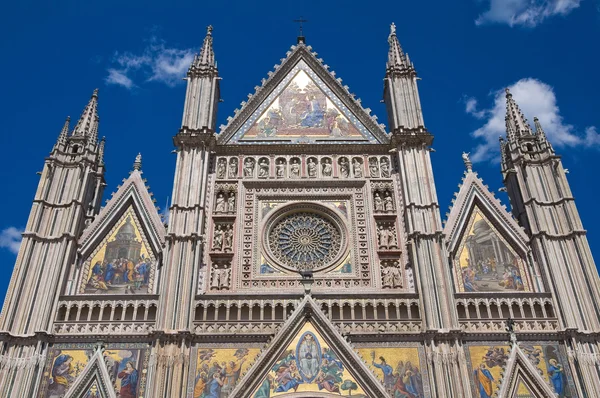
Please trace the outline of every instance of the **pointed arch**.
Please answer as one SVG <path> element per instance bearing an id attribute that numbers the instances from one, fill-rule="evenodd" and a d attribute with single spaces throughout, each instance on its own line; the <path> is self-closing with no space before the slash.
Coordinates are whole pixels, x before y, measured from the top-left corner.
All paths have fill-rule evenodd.
<path id="1" fill-rule="evenodd" d="M 112 386 L 109 373 L 105 365 L 101 348 L 98 348 L 82 372 L 76 380 L 73 385 L 66 394 L 64 398 L 82 398 L 86 397 L 88 392 L 93 391 L 97 394 L 98 397 L 107 398 L 118 398 Z"/>
<path id="2" fill-rule="evenodd" d="M 531 397 L 540 398 L 555 398 L 556 395 L 548 383 L 543 378 L 535 367 L 529 360 L 516 342 L 512 347 L 510 355 L 504 373 L 505 374 L 498 393 L 499 397 L 519 398 L 525 393 L 529 393 Z"/>

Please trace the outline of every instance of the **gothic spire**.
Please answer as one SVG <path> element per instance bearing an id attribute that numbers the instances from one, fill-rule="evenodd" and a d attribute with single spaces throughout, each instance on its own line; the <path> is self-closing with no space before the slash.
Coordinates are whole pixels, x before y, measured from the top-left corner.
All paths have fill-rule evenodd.
<path id="1" fill-rule="evenodd" d="M 390 33 L 388 37 L 389 49 L 388 53 L 387 72 L 389 74 L 396 72 L 401 72 L 412 66 L 408 59 L 408 55 L 405 55 L 400 44 L 396 34 L 396 27 L 393 22 L 390 26 Z"/>
<path id="2" fill-rule="evenodd" d="M 506 117 L 505 117 L 507 133 L 507 137 L 511 140 L 526 135 L 532 135 L 532 130 L 523 114 L 519 108 L 508 88 L 506 90 Z"/>
<path id="3" fill-rule="evenodd" d="M 57 144 L 65 144 L 67 141 L 70 125 L 70 116 L 67 116 L 67 117 L 59 135 L 57 142 Z"/>
<path id="4" fill-rule="evenodd" d="M 535 132 L 538 139 L 538 140 L 542 141 L 546 141 L 547 139 L 547 137 L 537 117 L 534 117 Z"/>
<path id="5" fill-rule="evenodd" d="M 192 64 L 192 68 L 197 68 L 201 69 L 206 68 L 216 68 L 215 58 L 214 54 L 213 45 L 213 38 L 212 34 L 213 28 L 210 24 L 207 28 L 207 32 L 199 55 L 196 56 Z"/>
<path id="6" fill-rule="evenodd" d="M 95 89 L 92 95 L 90 100 L 84 110 L 74 130 L 72 135 L 73 137 L 78 136 L 86 137 L 94 135 L 97 137 L 99 119 L 97 111 L 98 99 L 98 89 Z"/>

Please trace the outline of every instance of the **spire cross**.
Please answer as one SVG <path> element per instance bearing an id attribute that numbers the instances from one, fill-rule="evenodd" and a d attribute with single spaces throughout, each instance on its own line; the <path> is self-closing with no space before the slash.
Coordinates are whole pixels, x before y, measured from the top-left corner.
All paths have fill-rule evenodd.
<path id="1" fill-rule="evenodd" d="M 300 33 L 299 37 L 304 37 L 303 32 L 303 23 L 308 22 L 308 20 L 304 19 L 301 15 L 299 19 L 296 19 L 292 21 L 298 23 L 299 23 L 299 31 Z"/>

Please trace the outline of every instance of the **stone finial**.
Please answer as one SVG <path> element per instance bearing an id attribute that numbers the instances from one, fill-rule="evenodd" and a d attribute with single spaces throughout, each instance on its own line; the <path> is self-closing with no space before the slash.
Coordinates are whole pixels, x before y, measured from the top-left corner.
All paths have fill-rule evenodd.
<path id="1" fill-rule="evenodd" d="M 472 170 L 472 162 L 470 159 L 470 153 L 464 152 L 462 153 L 462 157 L 465 167 L 468 172 L 471 172 Z"/>
<path id="2" fill-rule="evenodd" d="M 70 123 L 70 116 L 67 116 L 67 117 L 59 135 L 58 139 L 57 144 L 65 144 L 67 140 L 69 131 Z"/>
<path id="3" fill-rule="evenodd" d="M 544 131 L 538 118 L 536 117 L 534 117 L 535 132 L 538 139 L 538 140 L 542 141 L 546 141 L 547 139 L 547 137 Z"/>
<path id="4" fill-rule="evenodd" d="M 526 135 L 532 135 L 532 131 L 526 119 L 515 100 L 513 98 L 512 94 L 508 88 L 505 89 L 506 105 L 506 116 L 505 118 L 507 134 L 507 138 L 511 141 L 519 137 Z"/>
<path id="5" fill-rule="evenodd" d="M 104 156 L 105 144 L 106 138 L 104 137 L 103 136 L 99 143 L 98 156 L 98 161 L 100 165 L 104 164 Z"/>
<path id="6" fill-rule="evenodd" d="M 394 22 L 392 22 L 390 26 L 390 35 L 395 35 L 396 33 L 396 26 Z"/>
<path id="7" fill-rule="evenodd" d="M 140 171 L 142 166 L 142 156 L 139 152 L 135 159 L 133 166 L 133 170 L 135 170 Z"/>
<path id="8" fill-rule="evenodd" d="M 390 74 L 390 73 L 404 71 L 408 66 L 405 55 L 400 44 L 396 34 L 396 26 L 393 22 L 390 26 L 390 33 L 388 37 L 388 42 L 389 46 L 387 68 L 387 73 Z"/>
<path id="9" fill-rule="evenodd" d="M 207 32 L 205 37 L 203 43 L 200 53 L 195 59 L 192 66 L 198 68 L 205 68 L 216 67 L 215 58 L 213 48 L 213 38 L 212 34 L 213 28 L 211 24 L 207 28 Z"/>

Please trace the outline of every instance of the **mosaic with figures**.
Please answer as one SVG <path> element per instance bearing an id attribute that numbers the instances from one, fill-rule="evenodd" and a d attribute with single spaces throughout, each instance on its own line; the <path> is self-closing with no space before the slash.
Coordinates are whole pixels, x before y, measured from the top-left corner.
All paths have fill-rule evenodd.
<path id="1" fill-rule="evenodd" d="M 400 346 L 396 347 L 379 345 L 378 346 L 361 344 L 357 350 L 360 355 L 384 386 L 386 390 L 392 397 L 413 398 L 419 398 L 430 397 L 430 391 L 427 377 L 424 351 L 421 346 Z"/>
<path id="2" fill-rule="evenodd" d="M 119 398 L 139 398 L 145 395 L 147 371 L 149 359 L 149 352 L 147 344 L 109 344 L 104 351 L 104 362 L 107 368 L 112 387 Z M 78 378 L 83 372 L 94 353 L 94 344 L 59 344 L 50 349 L 43 376 L 42 383 L 38 398 L 61 398 L 78 382 Z M 99 390 L 97 384 L 92 383 L 87 392 L 90 397 Z"/>
<path id="3" fill-rule="evenodd" d="M 93 294 L 141 294 L 152 293 L 153 287 L 153 279 L 156 267 L 156 259 L 149 246 L 134 210 L 130 207 L 121 217 L 106 237 L 88 258 L 84 264 L 80 289 L 80 293 Z"/>
<path id="4" fill-rule="evenodd" d="M 226 346 L 222 345 L 202 346 L 195 348 L 196 356 L 194 371 L 190 373 L 189 386 L 187 396 L 195 398 L 223 398 L 228 396 L 235 386 L 243 373 L 245 373 L 252 364 L 261 350 L 255 347 L 239 347 L 244 345 L 235 344 L 239 348 L 231 348 L 231 345 Z"/>
<path id="5" fill-rule="evenodd" d="M 514 291 L 530 291 L 530 283 L 524 266 L 524 262 L 503 238 L 479 209 L 476 209 L 470 217 L 468 229 L 463 238 L 455 259 L 459 291 L 464 292 L 491 292 Z"/>
<path id="6" fill-rule="evenodd" d="M 497 392 L 500 385 L 501 375 L 506 367 L 510 352 L 510 345 L 470 345 L 468 349 L 468 362 L 471 375 L 471 385 L 477 398 L 492 398 Z M 520 347 L 526 355 L 531 363 L 536 367 L 540 375 L 548 382 L 560 398 L 566 398 L 577 397 L 566 356 L 558 344 L 544 343 L 536 343 L 532 344 L 520 343 Z M 528 388 L 522 382 L 517 392 L 517 398 L 527 398 L 531 396 Z"/>

